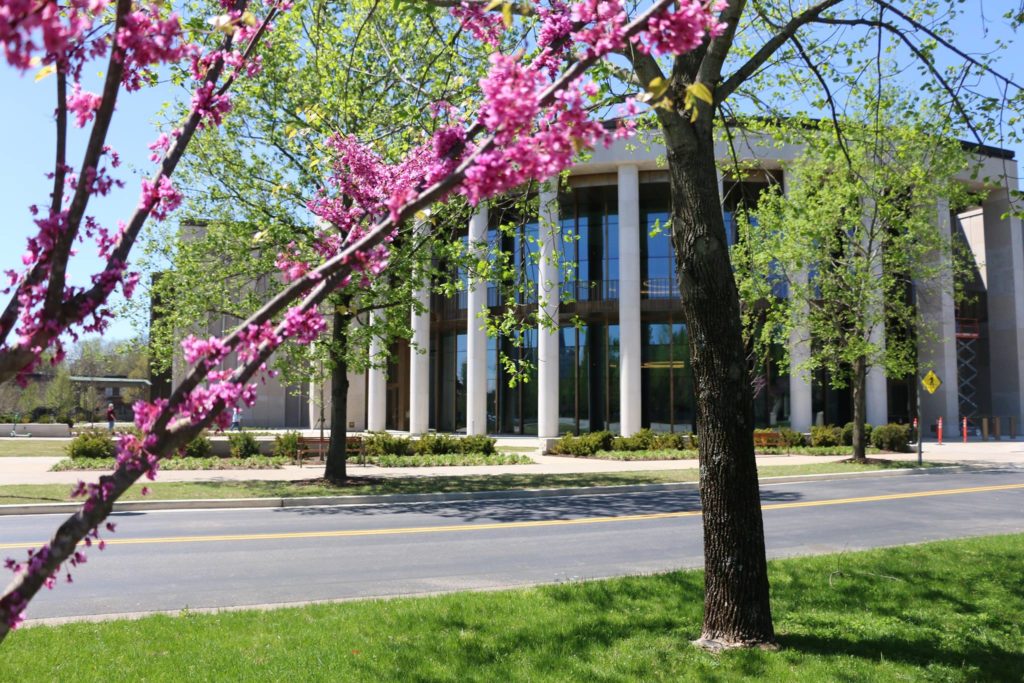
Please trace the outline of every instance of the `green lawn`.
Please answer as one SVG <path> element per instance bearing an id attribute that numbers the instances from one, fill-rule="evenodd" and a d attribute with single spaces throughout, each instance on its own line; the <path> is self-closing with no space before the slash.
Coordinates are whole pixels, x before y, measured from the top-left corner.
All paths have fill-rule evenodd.
<path id="1" fill-rule="evenodd" d="M 71 439 L 57 440 L 49 440 L 26 438 L 0 438 L 0 457 L 22 457 L 49 456 L 53 457 L 66 456 L 66 447 Z"/>
<path id="2" fill-rule="evenodd" d="M 781 650 L 734 651 L 712 656 L 689 645 L 699 634 L 703 577 L 696 571 L 496 592 L 346 603 L 275 610 L 151 617 L 140 620 L 29 628 L 14 632 L 1 647 L 0 680 L 21 681 L 619 681 L 1020 681 L 1024 670 L 1024 589 L 1019 572 L 1024 534 L 771 562 L 773 612 Z"/>
<path id="3" fill-rule="evenodd" d="M 355 475 L 345 487 L 333 486 L 321 480 L 302 482 L 267 481 L 165 482 L 148 483 L 150 494 L 143 498 L 137 485 L 123 495 L 122 500 L 151 500 L 309 496 L 484 491 L 536 488 L 552 488 L 686 482 L 697 481 L 697 469 L 679 470 L 576 474 L 522 474 L 392 478 L 370 479 L 359 476 L 359 467 L 352 467 L 349 472 Z M 893 461 L 887 464 L 858 465 L 832 462 L 789 466 L 766 466 L 758 468 L 762 477 L 871 471 L 892 468 L 917 467 L 915 462 Z M 0 504 L 59 502 L 68 500 L 69 485 L 47 484 L 43 485 L 14 485 L 0 486 Z M 83 478 L 96 475 L 83 472 Z M 925 462 L 925 467 L 934 466 Z"/>

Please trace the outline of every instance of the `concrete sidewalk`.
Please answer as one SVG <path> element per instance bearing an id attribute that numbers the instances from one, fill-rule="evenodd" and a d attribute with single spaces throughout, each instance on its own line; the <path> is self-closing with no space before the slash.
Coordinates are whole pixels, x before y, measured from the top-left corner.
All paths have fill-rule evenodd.
<path id="1" fill-rule="evenodd" d="M 390 477 L 424 477 L 511 474 L 561 474 L 694 469 L 698 464 L 696 460 L 657 461 L 618 461 L 539 455 L 531 455 L 536 464 L 529 465 L 387 468 L 350 463 L 350 472 L 355 476 Z M 924 444 L 924 459 L 932 462 L 1003 465 L 1024 463 L 1024 441 L 1002 442 Z M 49 472 L 50 468 L 62 459 L 58 457 L 1 457 L 0 462 L 0 485 L 21 484 L 73 484 L 80 480 L 94 481 L 101 473 L 96 471 Z M 272 470 L 234 470 L 162 471 L 159 476 L 160 482 L 223 481 L 257 480 L 270 481 L 290 481 L 323 477 L 323 466 L 310 464 L 303 467 L 291 465 Z M 757 456 L 759 466 L 783 466 L 839 461 L 846 456 Z M 913 460 L 916 456 L 911 454 L 887 454 L 890 459 Z"/>

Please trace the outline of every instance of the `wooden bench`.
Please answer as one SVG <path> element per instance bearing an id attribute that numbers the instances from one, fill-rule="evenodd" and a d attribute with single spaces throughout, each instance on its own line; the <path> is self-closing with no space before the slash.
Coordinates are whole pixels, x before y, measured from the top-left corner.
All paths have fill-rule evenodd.
<path id="1" fill-rule="evenodd" d="M 304 457 L 308 454 L 314 453 L 324 462 L 330 440 L 330 436 L 299 436 L 299 450 L 297 456 L 297 464 L 301 467 Z M 365 449 L 362 436 L 346 436 L 346 453 L 350 456 L 355 453 L 360 459 L 360 464 L 365 464 Z"/>
<path id="2" fill-rule="evenodd" d="M 754 431 L 753 438 L 755 448 L 774 448 L 783 447 L 787 444 L 780 433 L 772 431 Z"/>

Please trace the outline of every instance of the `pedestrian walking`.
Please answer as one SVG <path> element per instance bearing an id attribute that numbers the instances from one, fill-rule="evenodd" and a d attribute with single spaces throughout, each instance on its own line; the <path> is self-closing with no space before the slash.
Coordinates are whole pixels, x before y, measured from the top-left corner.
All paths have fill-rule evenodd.
<path id="1" fill-rule="evenodd" d="M 114 403 L 108 403 L 106 414 L 107 418 L 108 426 L 108 431 L 113 432 L 114 428 L 116 415 L 115 414 Z"/>
<path id="2" fill-rule="evenodd" d="M 232 431 L 241 431 L 241 410 L 239 407 L 235 406 L 232 411 L 231 423 L 229 429 Z"/>

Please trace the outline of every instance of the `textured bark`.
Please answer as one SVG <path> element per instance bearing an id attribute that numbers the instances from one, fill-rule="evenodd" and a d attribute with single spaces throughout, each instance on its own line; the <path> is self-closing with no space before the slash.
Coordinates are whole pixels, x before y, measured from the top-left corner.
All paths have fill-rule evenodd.
<path id="1" fill-rule="evenodd" d="M 860 356 L 853 364 L 853 374 L 851 386 L 853 409 L 853 459 L 863 461 L 866 457 L 866 436 L 865 432 L 866 412 L 866 375 L 867 365 L 865 356 Z"/>
<path id="2" fill-rule="evenodd" d="M 335 311 L 333 318 L 331 347 L 333 356 L 331 366 L 331 422 L 330 439 L 326 457 L 325 478 L 333 482 L 344 482 L 347 477 L 347 454 L 346 450 L 347 432 L 347 396 L 349 385 L 347 374 L 347 365 L 344 359 L 344 350 L 347 345 L 347 329 L 350 319 L 348 315 Z"/>
<path id="3" fill-rule="evenodd" d="M 672 201 L 672 227 L 683 313 L 690 338 L 691 360 L 697 395 L 697 428 L 700 446 L 700 489 L 703 512 L 705 575 L 705 608 L 700 645 L 711 648 L 773 645 L 775 639 L 771 614 L 759 490 L 752 437 L 753 407 L 742 336 L 738 296 L 729 257 L 719 194 L 710 116 L 702 111 L 703 120 L 694 125 L 676 122 L 664 127 L 668 153 Z"/>

